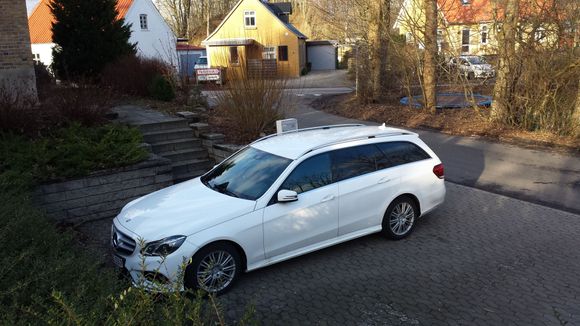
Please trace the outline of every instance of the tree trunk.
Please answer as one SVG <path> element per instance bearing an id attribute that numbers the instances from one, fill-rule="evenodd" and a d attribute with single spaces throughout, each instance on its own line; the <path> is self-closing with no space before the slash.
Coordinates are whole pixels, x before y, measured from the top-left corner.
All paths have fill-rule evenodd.
<path id="1" fill-rule="evenodd" d="M 574 130 L 573 131 L 576 137 L 580 137 L 580 78 L 579 80 L 578 91 L 576 100 L 576 104 L 574 110 L 572 118 L 572 125 Z"/>
<path id="2" fill-rule="evenodd" d="M 206 33 L 207 37 L 209 37 L 210 33 L 210 12 L 210 0 L 206 0 L 206 14 L 207 18 Z"/>
<path id="3" fill-rule="evenodd" d="M 424 46 L 425 44 L 423 74 L 424 88 L 425 108 L 434 114 L 436 111 L 436 105 L 437 103 L 436 96 L 437 76 L 436 78 L 437 62 L 437 54 L 438 50 L 437 43 L 437 4 L 436 0 L 424 0 L 425 21 Z"/>
<path id="4" fill-rule="evenodd" d="M 376 3 L 375 18 L 371 20 L 370 32 L 371 38 L 372 62 L 372 87 L 373 101 L 379 101 L 383 96 L 388 86 L 388 56 L 389 40 L 390 18 L 390 0 L 378 0 Z"/>
<path id="5" fill-rule="evenodd" d="M 493 93 L 493 104 L 491 110 L 491 120 L 495 122 L 506 122 L 509 116 L 510 108 L 513 104 L 513 82 L 515 66 L 516 50 L 516 40 L 519 17 L 519 0 L 507 0 L 504 22 L 500 33 L 499 33 L 498 55 L 499 57 L 496 82 Z"/>

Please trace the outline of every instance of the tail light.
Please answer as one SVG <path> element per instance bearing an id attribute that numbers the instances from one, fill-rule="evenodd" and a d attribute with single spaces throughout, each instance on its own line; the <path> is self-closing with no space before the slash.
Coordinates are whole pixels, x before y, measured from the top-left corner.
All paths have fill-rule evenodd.
<path id="1" fill-rule="evenodd" d="M 433 173 L 440 179 L 444 179 L 444 168 L 443 164 L 437 164 L 433 169 Z"/>

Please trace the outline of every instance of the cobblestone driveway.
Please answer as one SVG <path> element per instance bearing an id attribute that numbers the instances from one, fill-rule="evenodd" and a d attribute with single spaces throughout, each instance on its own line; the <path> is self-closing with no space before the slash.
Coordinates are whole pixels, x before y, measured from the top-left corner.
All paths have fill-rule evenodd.
<path id="1" fill-rule="evenodd" d="M 362 238 L 244 275 L 232 290 L 220 298 L 227 316 L 233 321 L 240 317 L 248 304 L 254 304 L 258 318 L 265 325 L 564 325 L 580 325 L 580 216 L 477 190 L 448 183 L 448 197 L 445 205 L 436 212 L 420 221 L 413 235 L 402 241 L 387 241 L 377 234 Z"/>

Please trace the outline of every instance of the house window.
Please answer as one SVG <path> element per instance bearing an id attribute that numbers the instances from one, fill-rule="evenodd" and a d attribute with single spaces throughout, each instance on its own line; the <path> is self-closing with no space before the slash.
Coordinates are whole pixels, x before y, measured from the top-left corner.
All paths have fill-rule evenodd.
<path id="1" fill-rule="evenodd" d="M 486 26 L 482 26 L 481 31 L 481 44 L 487 44 L 488 42 L 488 27 Z"/>
<path id="2" fill-rule="evenodd" d="M 239 64 L 239 59 L 238 48 L 236 47 L 230 47 L 230 64 L 237 65 Z"/>
<path id="3" fill-rule="evenodd" d="M 276 47 L 264 47 L 263 50 L 262 55 L 263 59 L 276 59 Z"/>
<path id="4" fill-rule="evenodd" d="M 278 49 L 278 57 L 279 61 L 288 61 L 288 46 L 279 46 Z"/>
<path id="5" fill-rule="evenodd" d="M 244 19 L 245 27 L 248 28 L 255 28 L 256 26 L 256 15 L 255 11 L 245 11 L 244 14 Z"/>
<path id="6" fill-rule="evenodd" d="M 40 54 L 38 53 L 34 53 L 33 55 L 33 59 L 36 63 L 40 63 L 41 62 L 40 58 Z"/>
<path id="7" fill-rule="evenodd" d="M 405 35 L 406 39 L 406 42 L 409 43 L 413 43 L 413 34 L 411 32 L 407 32 Z"/>
<path id="8" fill-rule="evenodd" d="M 141 30 L 148 30 L 148 22 L 147 15 L 145 14 L 141 14 L 140 17 L 140 24 Z"/>
<path id="9" fill-rule="evenodd" d="M 468 29 L 463 29 L 462 32 L 462 44 L 461 51 L 464 55 L 465 54 L 469 53 L 470 39 L 470 30 Z"/>

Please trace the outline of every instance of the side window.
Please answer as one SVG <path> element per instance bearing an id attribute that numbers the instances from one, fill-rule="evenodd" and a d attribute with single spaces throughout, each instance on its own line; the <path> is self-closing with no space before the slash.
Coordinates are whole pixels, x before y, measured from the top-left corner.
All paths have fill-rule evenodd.
<path id="1" fill-rule="evenodd" d="M 341 181 L 350 178 L 377 171 L 377 161 L 383 158 L 384 156 L 380 150 L 373 144 L 369 145 L 365 145 L 337 150 L 332 153 L 333 165 L 333 171 L 336 181 Z"/>
<path id="2" fill-rule="evenodd" d="M 332 183 L 332 177 L 330 155 L 326 153 L 319 155 L 307 159 L 297 166 L 281 186 L 281 189 L 296 191 L 298 194 L 312 190 Z"/>
<path id="3" fill-rule="evenodd" d="M 382 169 L 395 166 L 418 161 L 423 160 L 431 158 L 425 151 L 416 145 L 408 142 L 388 142 L 384 143 L 377 144 L 378 146 L 385 155 L 385 159 L 379 161 L 379 168 Z"/>

